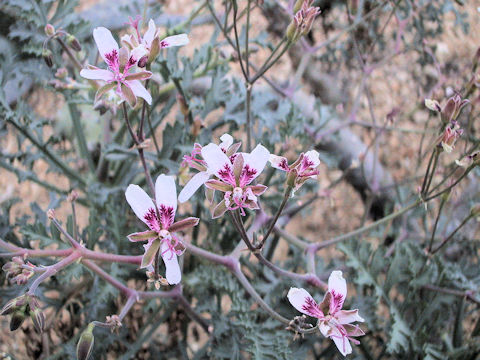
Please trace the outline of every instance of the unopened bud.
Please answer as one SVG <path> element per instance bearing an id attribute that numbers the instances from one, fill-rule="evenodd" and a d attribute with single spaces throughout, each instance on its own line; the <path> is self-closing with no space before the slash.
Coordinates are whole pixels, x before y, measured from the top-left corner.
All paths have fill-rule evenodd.
<path id="1" fill-rule="evenodd" d="M 87 329 L 83 331 L 80 337 L 79 341 L 77 345 L 77 360 L 87 360 L 89 357 L 92 351 L 94 343 L 94 338 L 93 334 L 94 324 L 90 323 L 87 328 Z"/>
<path id="2" fill-rule="evenodd" d="M 67 34 L 66 39 L 67 44 L 75 51 L 79 52 L 82 49 L 80 44 L 79 42 L 74 35 L 70 34 Z"/>
<path id="3" fill-rule="evenodd" d="M 23 309 L 21 309 L 14 312 L 11 318 L 10 325 L 10 331 L 14 331 L 18 329 L 22 324 L 24 321 L 26 317 L 26 311 Z"/>
<path id="4" fill-rule="evenodd" d="M 146 55 L 142 56 L 138 61 L 137 66 L 141 68 L 145 68 L 147 64 L 148 60 L 148 56 Z"/>
<path id="5" fill-rule="evenodd" d="M 297 24 L 295 20 L 296 19 L 292 20 L 288 27 L 287 26 L 286 35 L 287 39 L 292 43 L 294 43 L 300 38 L 300 34 L 298 30 L 297 29 Z"/>
<path id="6" fill-rule="evenodd" d="M 51 24 L 47 24 L 44 29 L 46 35 L 49 36 L 53 36 L 55 33 L 55 29 L 53 25 Z"/>
<path id="7" fill-rule="evenodd" d="M 41 310 L 37 308 L 33 311 L 30 311 L 30 316 L 37 332 L 42 333 L 45 329 L 45 316 L 42 310 Z"/>
<path id="8" fill-rule="evenodd" d="M 426 107 L 431 110 L 434 111 L 440 112 L 441 111 L 441 107 L 437 100 L 429 99 L 425 99 L 424 102 Z"/>
<path id="9" fill-rule="evenodd" d="M 49 209 L 47 212 L 47 217 L 51 220 L 55 219 L 55 210 L 53 209 Z"/>
<path id="10" fill-rule="evenodd" d="M 68 196 L 67 199 L 67 201 L 72 202 L 74 202 L 78 197 L 79 196 L 77 191 L 73 190 L 72 190 Z"/>
<path id="11" fill-rule="evenodd" d="M 52 67 L 53 65 L 53 57 L 52 52 L 48 49 L 44 49 L 42 53 L 42 56 L 44 60 L 48 67 Z"/>
<path id="12" fill-rule="evenodd" d="M 305 0 L 297 0 L 294 6 L 293 11 L 294 14 L 301 10 L 303 4 Z"/>
<path id="13" fill-rule="evenodd" d="M 288 172 L 288 173 L 286 182 L 288 187 L 294 188 L 295 186 L 296 181 L 298 176 L 298 174 L 296 169 L 293 169 Z"/>
<path id="14" fill-rule="evenodd" d="M 471 207 L 470 212 L 473 217 L 477 217 L 480 216 L 480 203 L 476 203 L 478 204 L 475 204 Z"/>

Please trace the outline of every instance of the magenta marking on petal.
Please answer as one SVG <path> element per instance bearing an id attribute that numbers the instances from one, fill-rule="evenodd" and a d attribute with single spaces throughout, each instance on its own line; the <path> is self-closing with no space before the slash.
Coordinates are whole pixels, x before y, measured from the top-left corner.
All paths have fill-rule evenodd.
<path id="1" fill-rule="evenodd" d="M 107 65 L 114 71 L 118 70 L 119 60 L 118 55 L 118 51 L 115 49 L 109 53 L 105 54 L 105 57 L 107 61 Z"/>
<path id="2" fill-rule="evenodd" d="M 330 303 L 330 314 L 334 314 L 342 308 L 344 300 L 344 296 L 341 294 L 337 293 L 333 290 L 331 290 L 332 298 L 331 302 Z"/>
<path id="3" fill-rule="evenodd" d="M 289 171 L 290 169 L 290 168 L 286 159 L 284 158 L 283 158 L 278 165 L 281 169 L 285 171 Z"/>
<path id="4" fill-rule="evenodd" d="M 155 209 L 154 208 L 150 208 L 146 214 L 145 213 L 144 218 L 147 224 L 150 228 L 150 229 L 158 232 L 159 230 L 160 232 L 160 226 Z"/>
<path id="5" fill-rule="evenodd" d="M 300 174 L 301 174 L 308 169 L 314 166 L 314 162 L 311 160 L 306 156 L 304 156 L 301 162 L 300 168 L 298 172 Z"/>
<path id="6" fill-rule="evenodd" d="M 257 170 L 252 168 L 247 164 L 246 164 L 243 169 L 240 178 L 240 187 L 246 186 L 247 185 L 253 180 L 255 175 L 257 174 Z"/>
<path id="7" fill-rule="evenodd" d="M 314 299 L 310 297 L 306 297 L 305 302 L 306 303 L 302 305 L 302 309 L 310 315 L 314 317 L 321 318 L 323 317 L 323 313 L 322 313 Z"/>
<path id="8" fill-rule="evenodd" d="M 161 222 L 162 228 L 163 229 L 168 230 L 169 227 L 173 224 L 174 220 L 175 213 L 174 208 L 170 206 L 160 205 L 159 210 L 160 224 Z"/>
<path id="9" fill-rule="evenodd" d="M 168 47 L 168 43 L 167 42 L 163 40 L 163 41 L 160 42 L 160 48 L 163 48 Z"/>
<path id="10" fill-rule="evenodd" d="M 224 164 L 223 168 L 217 172 L 220 179 L 229 184 L 235 187 L 236 185 L 236 183 L 234 175 L 232 170 L 229 164 Z"/>

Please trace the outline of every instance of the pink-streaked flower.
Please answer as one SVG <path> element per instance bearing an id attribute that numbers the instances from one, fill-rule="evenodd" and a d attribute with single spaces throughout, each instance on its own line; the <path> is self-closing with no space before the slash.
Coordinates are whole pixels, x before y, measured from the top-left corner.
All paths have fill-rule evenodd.
<path id="1" fill-rule="evenodd" d="M 117 43 L 109 30 L 103 27 L 94 28 L 93 35 L 100 54 L 108 66 L 108 69 L 101 69 L 92 65 L 88 65 L 87 69 L 82 69 L 79 74 L 86 79 L 95 80 L 101 80 L 107 83 L 97 91 L 95 102 L 104 94 L 110 90 L 115 88 L 117 93 L 133 107 L 136 105 L 137 97 L 141 97 L 150 105 L 153 98 L 140 81 L 150 78 L 152 73 L 147 71 L 143 71 L 132 73 L 131 70 L 133 70 L 140 58 L 146 54 L 145 48 L 139 46 L 131 51 L 125 47 L 119 48 Z"/>
<path id="2" fill-rule="evenodd" d="M 161 49 L 177 46 L 182 46 L 188 44 L 189 40 L 186 34 L 173 35 L 160 40 L 160 29 L 156 27 L 154 20 L 150 19 L 148 24 L 148 28 L 142 38 L 138 26 L 139 19 L 138 16 L 136 20 L 131 20 L 129 24 L 135 29 L 135 34 L 126 34 L 121 39 L 122 43 L 132 50 L 141 47 L 146 50 L 141 66 L 143 67 L 147 64 L 153 62 Z"/>
<path id="3" fill-rule="evenodd" d="M 317 304 L 313 298 L 305 289 L 299 288 L 291 288 L 287 296 L 291 304 L 299 311 L 307 315 L 318 319 L 318 327 L 321 333 L 326 337 L 332 339 L 339 350 L 345 356 L 352 352 L 350 341 L 357 345 L 360 343 L 354 338 L 365 334 L 358 325 L 352 325 L 353 322 L 364 322 L 363 318 L 359 316 L 357 309 L 353 310 L 341 310 L 347 294 L 347 287 L 341 271 L 333 271 L 330 276 L 328 282 L 328 290 L 320 304 Z"/>
<path id="4" fill-rule="evenodd" d="M 271 154 L 269 160 L 272 167 L 287 172 L 288 174 L 290 185 L 294 187 L 293 191 L 297 191 L 307 179 L 316 177 L 319 173 L 317 168 L 320 163 L 318 151 L 313 150 L 308 151 L 308 152 L 300 154 L 299 158 L 289 166 L 287 158 Z"/>
<path id="5" fill-rule="evenodd" d="M 443 134 L 441 140 L 440 144 L 445 152 L 450 153 L 451 153 L 455 146 L 455 143 L 458 138 L 463 134 L 463 129 L 461 129 L 459 125 L 456 121 L 452 121 L 445 129 Z"/>
<path id="6" fill-rule="evenodd" d="M 190 167 L 200 171 L 195 175 L 193 176 L 180 193 L 178 198 L 181 203 L 186 202 L 210 177 L 214 175 L 214 171 L 208 167 L 207 163 L 202 156 L 202 145 L 195 143 L 192 151 L 190 155 L 185 155 L 183 158 L 182 167 Z M 241 144 L 240 142 L 234 143 L 234 140 L 232 136 L 228 134 L 223 134 L 220 138 L 221 142 L 218 146 L 225 155 L 226 155 L 232 163 Z M 209 196 L 213 198 L 213 193 Z"/>
<path id="7" fill-rule="evenodd" d="M 208 189 L 217 190 L 224 193 L 222 201 L 215 206 L 212 214 L 214 218 L 220 217 L 228 210 L 232 211 L 240 209 L 242 215 L 245 215 L 244 208 L 253 210 L 258 209 L 257 197 L 265 192 L 267 187 L 259 184 L 255 185 L 251 185 L 254 179 L 258 177 L 263 170 L 268 160 L 270 154 L 268 150 L 260 144 L 250 153 L 238 153 L 229 158 L 225 153 L 220 146 L 212 143 L 202 148 L 202 156 L 207 165 L 208 172 L 214 174 L 216 178 L 205 181 L 205 185 Z"/>
<path id="8" fill-rule="evenodd" d="M 198 225 L 199 218 L 190 217 L 176 222 L 174 220 L 177 207 L 177 195 L 174 177 L 161 174 L 157 179 L 155 185 L 156 201 L 156 205 L 145 191 L 136 185 L 130 184 L 125 193 L 127 201 L 138 218 L 148 226 L 149 230 L 128 235 L 128 239 L 133 242 L 142 241 L 148 241 L 144 246 L 145 252 L 142 259 L 141 268 L 149 267 L 153 262 L 159 250 L 166 267 L 166 278 L 169 284 L 176 284 L 180 282 L 181 278 L 180 268 L 178 263 L 177 256 L 182 254 L 184 249 L 182 243 L 174 233 Z"/>

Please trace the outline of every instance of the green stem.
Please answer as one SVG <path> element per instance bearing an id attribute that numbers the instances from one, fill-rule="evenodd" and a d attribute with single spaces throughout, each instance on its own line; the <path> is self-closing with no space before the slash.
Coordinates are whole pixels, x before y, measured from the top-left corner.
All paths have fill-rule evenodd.
<path id="1" fill-rule="evenodd" d="M 428 253 L 430 253 L 432 249 L 433 244 L 439 220 L 441 213 L 448 197 L 449 196 L 445 197 L 442 197 L 438 212 L 434 225 L 432 232 L 432 233 L 428 248 Z"/>
<path id="2" fill-rule="evenodd" d="M 468 221 L 474 217 L 472 214 L 469 214 L 460 224 L 448 237 L 441 242 L 441 243 L 436 249 L 432 250 L 431 254 L 435 254 L 438 251 L 453 238 L 456 234 Z"/>

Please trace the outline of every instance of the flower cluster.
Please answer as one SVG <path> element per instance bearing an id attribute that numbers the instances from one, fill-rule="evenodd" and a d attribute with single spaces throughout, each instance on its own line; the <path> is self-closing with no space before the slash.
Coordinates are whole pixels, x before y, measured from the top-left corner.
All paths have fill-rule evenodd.
<path id="1" fill-rule="evenodd" d="M 307 315 L 318 319 L 318 327 L 321 333 L 326 337 L 332 339 L 339 350 L 344 356 L 352 352 L 350 341 L 356 344 L 360 343 L 354 338 L 365 334 L 358 325 L 352 325 L 353 322 L 364 322 L 363 318 L 359 316 L 357 309 L 353 310 L 342 310 L 343 305 L 347 294 L 347 287 L 341 271 L 333 271 L 330 276 L 328 282 L 328 290 L 320 304 L 317 304 L 311 295 L 304 288 L 291 288 L 288 293 L 287 297 L 291 304 L 300 312 Z"/>
<path id="2" fill-rule="evenodd" d="M 23 285 L 27 283 L 30 278 L 34 275 L 34 270 L 33 272 L 34 265 L 29 262 L 25 263 L 24 259 L 18 256 L 12 257 L 12 261 L 6 263 L 2 268 L 6 273 L 7 280 L 10 277 L 10 282 L 19 285 Z"/>

